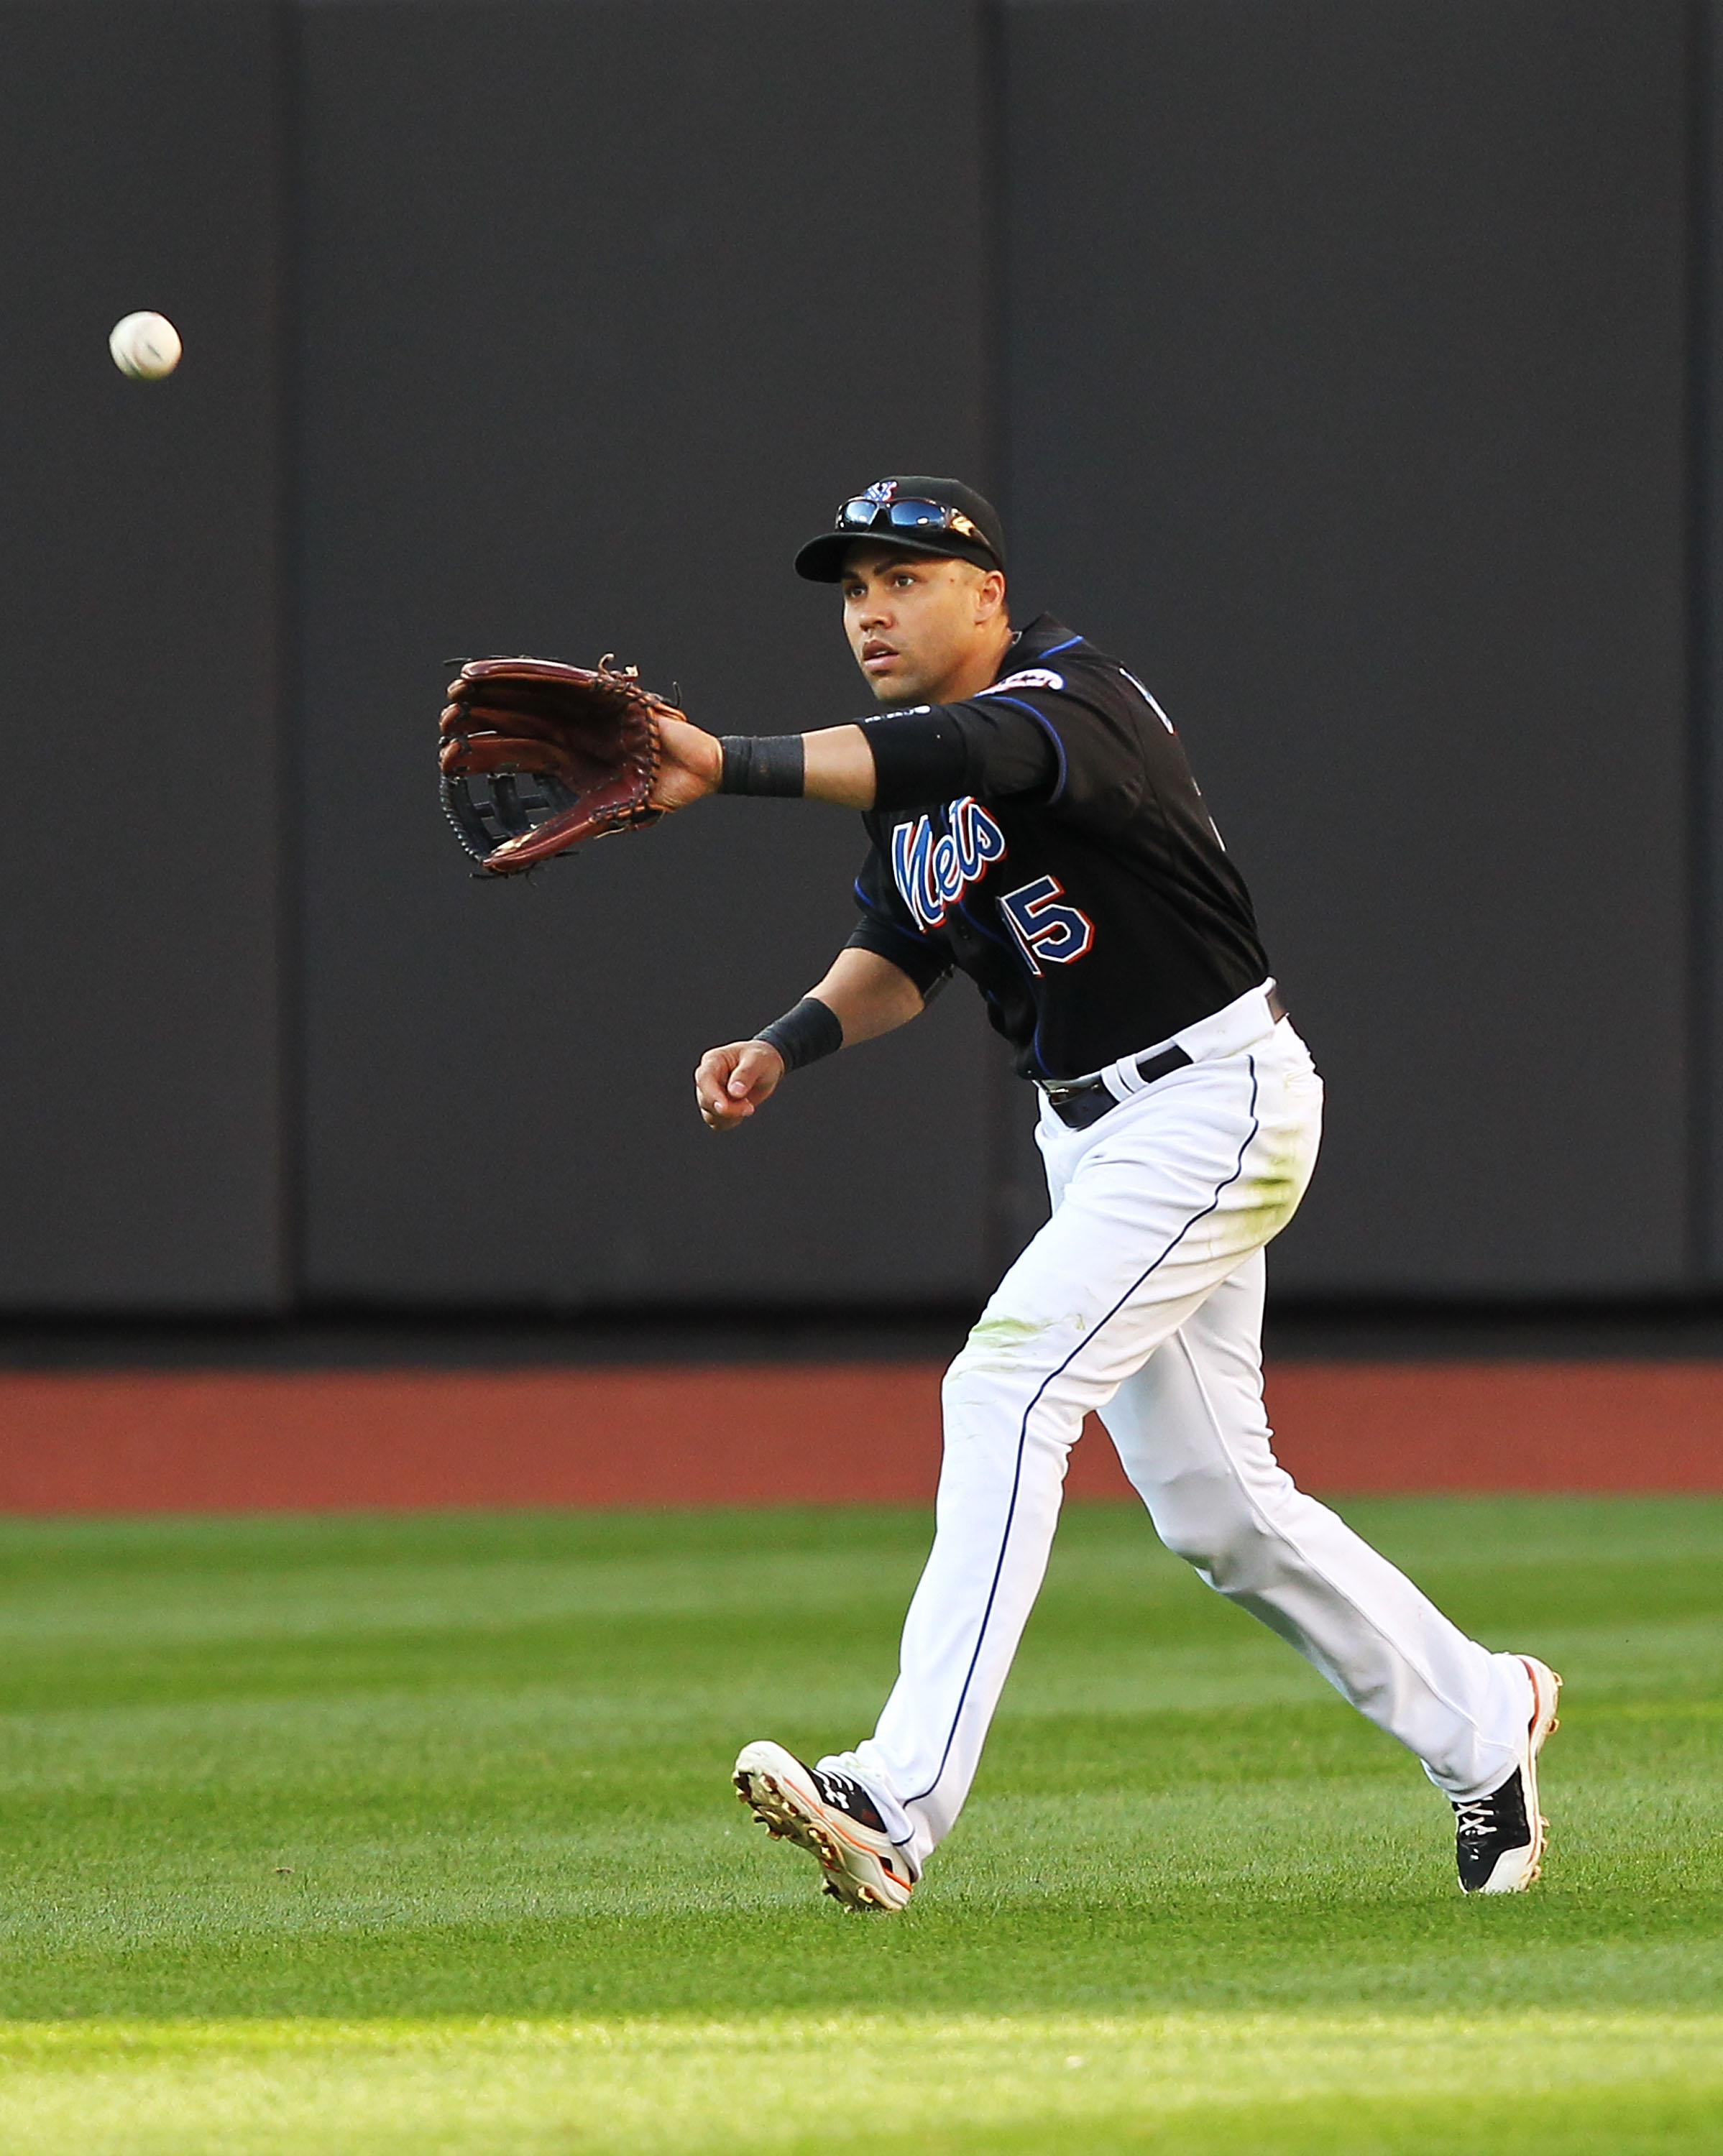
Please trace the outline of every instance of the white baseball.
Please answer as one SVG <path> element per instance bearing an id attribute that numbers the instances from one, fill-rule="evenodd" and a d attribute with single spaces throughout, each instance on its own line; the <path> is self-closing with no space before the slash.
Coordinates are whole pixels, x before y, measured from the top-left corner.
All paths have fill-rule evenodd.
<path id="1" fill-rule="evenodd" d="M 132 378 L 158 379 L 173 372 L 183 354 L 180 337 L 172 323 L 158 312 L 142 311 L 128 314 L 116 325 L 108 341 L 114 362 L 121 372 Z"/>

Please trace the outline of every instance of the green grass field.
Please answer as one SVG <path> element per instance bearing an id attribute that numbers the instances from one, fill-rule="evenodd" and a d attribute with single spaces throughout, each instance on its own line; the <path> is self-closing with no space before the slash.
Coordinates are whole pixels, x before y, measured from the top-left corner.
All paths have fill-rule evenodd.
<path id="1" fill-rule="evenodd" d="M 0 1525 L 1 2150 L 80 2156 L 421 2156 L 422 2152 L 966 2151 L 1590 2152 L 1602 2156 L 1723 2147 L 1723 1502 L 1568 1501 L 1369 1502 L 1349 1515 L 1489 1643 L 1535 1649 L 1566 1674 L 1563 1729 L 1545 1756 L 1550 1876 L 1530 1896 L 1466 1902 L 1453 1885 L 1449 1811 L 1408 1758 L 1349 1712 L 1286 1649 L 1200 1587 L 1128 1507 L 1072 1507 L 970 1807 L 903 1917 L 850 1918 L 816 1895 L 815 1867 L 748 1825 L 726 1780 L 738 1743 L 766 1733 L 811 1753 L 862 1734 L 891 1681 L 897 1625 L 928 1533 L 920 1513 L 780 1512 Z"/>

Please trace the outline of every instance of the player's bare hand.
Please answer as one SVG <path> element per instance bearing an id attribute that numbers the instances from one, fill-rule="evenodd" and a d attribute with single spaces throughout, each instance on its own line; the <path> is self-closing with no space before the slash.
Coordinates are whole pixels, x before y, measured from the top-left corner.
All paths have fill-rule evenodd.
<path id="1" fill-rule="evenodd" d="M 723 767 L 723 752 L 717 739 L 685 721 L 662 718 L 658 721 L 662 758 L 650 798 L 650 805 L 666 811 L 678 809 L 718 789 Z"/>
<path id="2" fill-rule="evenodd" d="M 784 1060 L 777 1050 L 764 1041 L 755 1040 L 733 1043 L 707 1051 L 695 1073 L 697 1100 L 701 1116 L 709 1129 L 723 1132 L 738 1128 L 774 1092 L 784 1073 Z"/>

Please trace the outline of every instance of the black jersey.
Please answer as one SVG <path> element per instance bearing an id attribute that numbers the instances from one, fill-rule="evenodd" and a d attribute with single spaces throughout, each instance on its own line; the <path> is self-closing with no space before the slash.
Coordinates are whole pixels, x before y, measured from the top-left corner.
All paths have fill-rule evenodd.
<path id="1" fill-rule="evenodd" d="M 877 806 L 863 818 L 872 844 L 856 886 L 863 920 L 849 941 L 896 963 L 926 994 L 954 966 L 975 978 L 1024 1076 L 1076 1078 L 1172 1035 L 1260 984 L 1268 973 L 1248 893 L 1207 812 L 1170 721 L 1134 675 L 1045 614 L 1016 636 L 992 685 L 964 703 L 920 707 L 863 720 L 876 752 Z"/>

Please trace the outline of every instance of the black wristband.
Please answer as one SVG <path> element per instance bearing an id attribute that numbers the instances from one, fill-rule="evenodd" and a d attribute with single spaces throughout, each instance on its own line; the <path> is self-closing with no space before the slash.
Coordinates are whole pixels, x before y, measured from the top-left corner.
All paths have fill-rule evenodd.
<path id="1" fill-rule="evenodd" d="M 830 1007 L 815 997 L 804 997 L 794 1009 L 760 1031 L 755 1038 L 773 1046 L 783 1056 L 787 1071 L 797 1070 L 840 1050 L 845 1044 L 841 1022 Z"/>
<path id="2" fill-rule="evenodd" d="M 778 737 L 720 737 L 723 760 L 719 789 L 720 793 L 799 798 L 805 793 L 805 747 L 801 734 Z"/>

